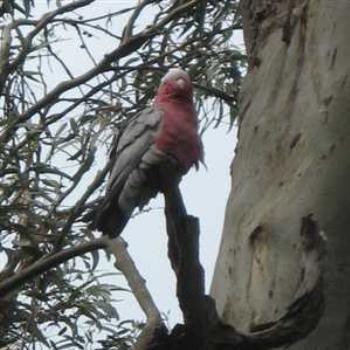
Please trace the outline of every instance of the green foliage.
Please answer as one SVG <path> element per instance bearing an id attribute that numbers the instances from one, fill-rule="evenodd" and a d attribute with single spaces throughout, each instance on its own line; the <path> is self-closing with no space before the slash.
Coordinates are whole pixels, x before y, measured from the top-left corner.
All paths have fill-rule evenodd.
<path id="1" fill-rule="evenodd" d="M 113 131 L 119 123 L 143 108 L 151 99 L 162 75 L 170 66 L 181 66 L 189 72 L 195 83 L 197 108 L 201 114 L 203 130 L 213 123 L 218 124 L 224 121 L 232 125 L 237 113 L 237 98 L 245 65 L 245 56 L 232 44 L 234 32 L 240 29 L 240 21 L 236 14 L 237 1 L 199 1 L 191 7 L 189 1 L 150 1 L 132 2 L 132 7 L 115 6 L 101 14 L 94 14 L 94 0 L 65 1 L 5 0 L 0 7 L 0 31 L 0 203 L 1 259 L 6 262 L 0 274 L 1 281 L 42 257 L 66 247 L 72 246 L 95 237 L 81 218 L 97 203 L 103 187 L 108 168 L 104 165 Z M 87 344 L 95 344 L 94 335 L 102 330 L 108 334 L 108 339 L 102 344 L 120 349 L 129 349 L 140 327 L 137 323 L 120 321 L 113 302 L 112 291 L 122 292 L 120 288 L 102 283 L 96 271 L 100 264 L 100 255 L 96 253 L 77 258 L 36 278 L 14 294 L 0 307 L 0 344 L 19 339 L 29 349 L 39 342 L 52 349 L 85 348 Z M 105 51 L 101 52 L 100 40 L 106 43 Z M 47 339 L 51 331 L 56 335 Z M 178 9 L 188 5 L 184 11 Z"/>

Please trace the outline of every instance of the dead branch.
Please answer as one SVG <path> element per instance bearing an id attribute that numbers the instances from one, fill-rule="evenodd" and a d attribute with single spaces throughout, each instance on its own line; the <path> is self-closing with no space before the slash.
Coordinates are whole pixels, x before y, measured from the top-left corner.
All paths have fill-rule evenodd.
<path id="1" fill-rule="evenodd" d="M 108 248 L 115 258 L 115 267 L 122 272 L 126 279 L 130 288 L 138 303 L 146 315 L 146 324 L 137 340 L 134 349 L 139 350 L 145 349 L 156 336 L 166 333 L 166 328 L 163 323 L 160 313 L 157 308 L 150 293 L 147 288 L 144 279 L 140 274 L 127 250 L 127 244 L 122 238 L 118 237 L 119 238 L 108 240 Z"/>
<path id="2" fill-rule="evenodd" d="M 323 247 L 324 241 L 315 221 L 309 216 L 302 219 L 301 233 L 305 241 L 306 276 L 296 295 L 296 300 L 288 307 L 285 315 L 275 322 L 260 326 L 250 334 L 240 333 L 231 326 L 223 323 L 219 318 L 216 309 L 214 300 L 204 292 L 204 274 L 199 259 L 199 228 L 198 219 L 187 215 L 185 207 L 179 190 L 176 186 L 169 189 L 165 194 L 165 210 L 167 222 L 167 230 L 169 238 L 169 257 L 177 278 L 177 294 L 180 306 L 184 316 L 185 325 L 177 325 L 167 337 L 153 340 L 154 346 L 144 347 L 148 350 L 188 350 L 193 349 L 216 350 L 265 350 L 291 344 L 307 336 L 316 326 L 323 312 L 324 303 L 322 277 L 322 266 L 321 261 L 324 251 Z"/>

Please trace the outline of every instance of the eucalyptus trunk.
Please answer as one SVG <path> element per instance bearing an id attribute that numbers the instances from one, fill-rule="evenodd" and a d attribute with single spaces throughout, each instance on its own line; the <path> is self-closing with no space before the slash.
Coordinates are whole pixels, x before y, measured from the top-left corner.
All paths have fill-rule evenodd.
<path id="1" fill-rule="evenodd" d="M 325 309 L 316 329 L 306 338 L 289 348 L 295 350 L 341 350 L 350 349 L 350 184 L 350 73 L 350 3 L 346 0 L 275 1 L 263 0 L 241 0 L 241 7 L 244 24 L 244 32 L 250 67 L 244 83 L 241 100 L 239 139 L 232 167 L 232 186 L 228 202 L 221 246 L 215 269 L 211 292 L 216 300 L 218 311 L 224 321 L 244 331 L 249 331 L 257 325 L 276 320 L 284 314 L 299 292 L 301 285 L 312 281 L 305 281 L 306 259 L 309 251 L 300 230 L 303 218 L 313 218 L 325 235 L 326 258 L 313 264 L 324 264 L 324 281 Z"/>

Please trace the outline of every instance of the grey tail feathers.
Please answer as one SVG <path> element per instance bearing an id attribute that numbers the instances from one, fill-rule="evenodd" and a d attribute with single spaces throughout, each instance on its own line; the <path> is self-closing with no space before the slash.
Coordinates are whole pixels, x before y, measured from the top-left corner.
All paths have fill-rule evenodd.
<path id="1" fill-rule="evenodd" d="M 129 216 L 126 216 L 120 209 L 117 203 L 113 201 L 111 202 L 102 204 L 101 208 L 97 212 L 95 219 L 92 225 L 93 228 L 101 231 L 104 235 L 108 235 L 109 237 L 114 238 L 119 236 L 123 230 L 129 219 Z"/>

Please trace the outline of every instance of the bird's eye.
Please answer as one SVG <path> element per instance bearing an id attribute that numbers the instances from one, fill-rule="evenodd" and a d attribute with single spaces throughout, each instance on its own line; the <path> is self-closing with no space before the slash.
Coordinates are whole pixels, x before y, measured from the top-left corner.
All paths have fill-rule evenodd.
<path id="1" fill-rule="evenodd" d="M 176 81 L 178 86 L 181 88 L 184 88 L 186 86 L 186 82 L 184 78 L 178 78 Z"/>

